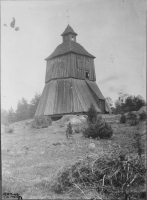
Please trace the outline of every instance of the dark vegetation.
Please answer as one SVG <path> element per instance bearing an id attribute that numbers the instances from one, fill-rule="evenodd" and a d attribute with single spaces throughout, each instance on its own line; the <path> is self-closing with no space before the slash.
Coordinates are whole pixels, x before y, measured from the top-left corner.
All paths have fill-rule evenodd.
<path id="1" fill-rule="evenodd" d="M 37 118 L 36 116 L 32 124 L 33 129 L 34 128 L 39 128 L 37 129 L 42 128 L 46 128 L 52 124 L 52 121 L 50 117 L 48 116 L 38 116 Z"/>
<path id="2" fill-rule="evenodd" d="M 10 125 L 5 127 L 5 132 L 8 133 L 13 133 L 14 131 L 14 127 Z"/>
<path id="3" fill-rule="evenodd" d="M 68 139 L 72 137 L 73 133 L 72 126 L 70 122 L 69 123 L 67 126 L 66 133 L 66 138 Z"/>
<path id="4" fill-rule="evenodd" d="M 140 120 L 143 121 L 147 119 L 147 114 L 143 111 L 144 112 L 140 114 Z"/>
<path id="5" fill-rule="evenodd" d="M 126 117 L 123 113 L 120 118 L 120 123 L 125 124 L 126 122 Z"/>
<path id="6" fill-rule="evenodd" d="M 123 149 L 118 149 L 114 152 L 104 155 L 101 157 L 92 157 L 86 156 L 84 159 L 64 168 L 58 173 L 56 178 L 52 184 L 51 187 L 54 192 L 59 194 L 70 191 L 75 188 L 78 189 L 84 196 L 87 189 L 93 190 L 97 192 L 97 198 L 113 200 L 115 199 L 120 200 L 146 200 L 145 181 L 146 167 L 142 157 L 145 151 L 145 146 L 143 142 L 141 133 L 138 131 L 140 126 L 136 126 L 134 130 L 132 139 L 129 148 L 133 148 L 133 154 L 137 154 L 139 156 L 130 156 L 129 153 L 123 152 Z M 101 116 L 97 114 L 93 105 L 92 104 L 88 111 L 87 123 L 87 127 L 83 130 L 83 134 L 85 138 L 102 139 L 107 139 L 112 137 L 113 131 L 111 127 Z M 145 115 L 141 116 L 139 121 L 136 113 L 129 112 L 126 117 L 123 113 L 120 119 L 120 123 L 124 124 L 128 121 L 130 125 L 137 125 L 142 122 L 140 121 L 145 119 Z"/>
<path id="7" fill-rule="evenodd" d="M 87 122 L 90 123 L 94 123 L 92 124 L 96 123 L 97 119 L 97 112 L 93 104 L 92 103 L 89 109 L 88 108 L 87 117 Z"/>
<path id="8" fill-rule="evenodd" d="M 131 127 L 132 126 L 137 126 L 135 125 L 139 124 L 139 120 L 137 114 L 132 112 L 129 112 L 127 116 L 128 119 L 127 119 Z"/>
<path id="9" fill-rule="evenodd" d="M 115 108 L 113 107 L 112 109 L 114 114 L 120 114 L 129 112 L 133 111 L 137 111 L 142 107 L 145 105 L 145 101 L 144 100 L 141 96 L 128 96 L 123 103 L 121 100 L 117 100 L 115 103 Z"/>
<path id="10" fill-rule="evenodd" d="M 145 182 L 145 176 L 146 170 L 145 166 L 139 159 L 135 158 L 130 159 L 121 153 L 117 156 L 104 156 L 100 158 L 86 158 L 70 166 L 65 168 L 59 172 L 56 179 L 52 185 L 52 190 L 57 193 L 62 193 L 69 190 L 74 187 L 80 190 L 84 195 L 84 191 L 88 188 L 94 189 L 98 195 L 105 196 L 104 200 L 105 199 L 109 199 L 128 200 L 128 199 L 133 200 L 137 200 L 141 199 L 140 196 L 144 196 L 143 200 L 145 200 L 146 192 L 143 190 L 139 191 L 135 189 L 139 186 L 144 188 Z"/>
<path id="11" fill-rule="evenodd" d="M 84 137 L 88 138 L 99 139 L 107 139 L 111 138 L 112 134 L 113 136 L 113 131 L 111 127 L 111 125 L 109 125 L 99 114 L 97 117 L 97 113 L 93 104 L 92 103 L 89 109 L 87 114 L 88 116 L 87 118 L 87 122 L 88 126 L 84 129 L 83 128 L 83 133 Z"/>

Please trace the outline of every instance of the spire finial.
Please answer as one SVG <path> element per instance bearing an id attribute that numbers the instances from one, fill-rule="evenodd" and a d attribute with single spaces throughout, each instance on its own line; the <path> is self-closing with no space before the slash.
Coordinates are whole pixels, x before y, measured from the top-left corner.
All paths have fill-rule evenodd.
<path id="1" fill-rule="evenodd" d="M 67 13 L 68 25 L 69 23 L 69 17 L 70 17 L 67 9 Z"/>

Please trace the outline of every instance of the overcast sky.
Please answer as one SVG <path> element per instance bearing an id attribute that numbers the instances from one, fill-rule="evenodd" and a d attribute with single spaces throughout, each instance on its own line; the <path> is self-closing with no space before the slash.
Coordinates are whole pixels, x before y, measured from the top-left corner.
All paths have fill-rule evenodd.
<path id="1" fill-rule="evenodd" d="M 77 40 L 88 52 L 95 56 L 96 82 L 105 97 L 110 96 L 113 100 L 117 99 L 120 92 L 146 97 L 146 47 L 145 0 L 84 0 L 60 1 L 1 1 L 1 61 L 2 81 L 1 92 L 2 103 L 1 107 L 8 110 L 11 106 L 16 109 L 18 100 L 24 97 L 29 101 L 34 97 L 35 93 L 42 93 L 44 87 L 46 64 L 45 58 L 49 56 L 62 41 L 61 33 L 64 31 L 68 23 L 67 16 L 67 9 L 70 16 L 69 23 L 76 33 L 78 33 Z M 16 25 L 21 29 L 17 31 L 9 27 L 13 16 L 16 20 Z"/>

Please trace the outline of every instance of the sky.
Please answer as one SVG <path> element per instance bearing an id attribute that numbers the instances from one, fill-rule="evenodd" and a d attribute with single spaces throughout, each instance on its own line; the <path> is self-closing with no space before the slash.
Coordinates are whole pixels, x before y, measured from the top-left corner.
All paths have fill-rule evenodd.
<path id="1" fill-rule="evenodd" d="M 132 95 L 140 95 L 146 99 L 146 18 L 145 9 L 146 7 L 145 0 L 65 0 L 55 1 L 1 1 L 1 107 L 4 109 L 17 108 L 17 104 L 23 97 L 29 101 L 34 97 L 35 93 L 42 93 L 45 83 L 46 62 L 44 59 L 49 56 L 62 41 L 61 35 L 68 24 L 68 14 L 69 16 L 69 24 L 78 35 L 77 42 L 83 46 L 88 52 L 95 56 L 96 82 L 105 97 L 111 97 L 114 102 L 122 92 Z M 15 25 L 19 27 L 19 32 L 9 26 L 14 16 L 17 24 Z"/>

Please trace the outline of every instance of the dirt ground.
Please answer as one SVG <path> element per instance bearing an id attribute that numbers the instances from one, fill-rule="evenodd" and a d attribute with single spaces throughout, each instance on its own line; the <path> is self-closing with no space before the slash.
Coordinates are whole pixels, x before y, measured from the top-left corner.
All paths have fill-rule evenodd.
<path id="1" fill-rule="evenodd" d="M 124 125 L 119 123 L 119 117 L 112 115 L 113 116 L 107 115 L 103 116 L 107 122 L 111 124 L 114 132 L 113 137 L 109 140 L 95 140 L 83 138 L 82 133 L 74 133 L 73 139 L 67 140 L 65 135 L 66 125 L 61 125 L 60 120 L 55 122 L 47 128 L 39 129 L 33 129 L 30 125 L 26 126 L 24 122 L 20 122 L 14 123 L 14 133 L 4 133 L 4 127 L 2 126 L 1 142 L 2 146 L 2 184 L 3 192 L 7 192 L 18 193 L 25 199 L 51 199 L 51 198 L 55 199 L 59 198 L 62 199 L 85 198 L 81 192 L 76 189 L 67 193 L 63 194 L 57 194 L 53 193 L 50 189 L 50 184 L 54 179 L 59 170 L 65 166 L 69 165 L 82 158 L 89 155 L 99 155 L 108 154 L 115 150 L 121 149 L 127 153 L 129 152 L 130 155 L 135 152 L 131 145 L 134 131 L 135 132 L 137 127 L 132 127 L 127 124 Z M 146 131 L 145 121 L 139 125 L 139 130 L 142 134 L 142 138 L 145 143 Z M 90 142 L 95 143 L 95 149 L 91 151 L 88 147 Z M 89 194 L 90 196 L 91 191 L 87 191 L 87 198 Z"/>

